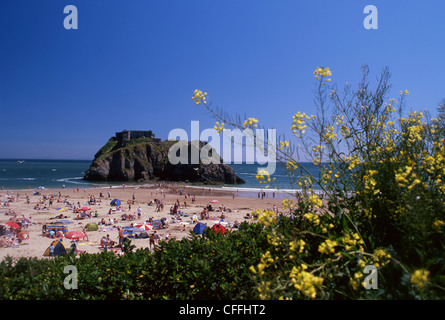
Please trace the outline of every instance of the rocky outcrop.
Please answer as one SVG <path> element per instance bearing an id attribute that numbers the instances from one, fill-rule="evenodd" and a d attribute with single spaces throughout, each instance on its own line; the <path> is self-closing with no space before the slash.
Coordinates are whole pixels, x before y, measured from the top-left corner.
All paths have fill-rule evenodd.
<path id="1" fill-rule="evenodd" d="M 169 149 L 176 142 L 166 141 L 161 141 L 149 138 L 145 138 L 123 141 L 112 137 L 96 154 L 94 160 L 85 174 L 84 179 L 91 181 L 147 181 L 154 180 L 181 181 L 208 184 L 240 184 L 245 182 L 235 174 L 234 169 L 224 163 L 210 164 L 191 164 L 190 158 L 192 153 L 193 146 L 189 141 L 187 144 L 188 148 L 188 164 L 173 164 L 169 161 L 168 156 Z M 199 151 L 208 144 L 201 142 L 199 144 Z M 212 148 L 211 153 L 216 152 Z"/>

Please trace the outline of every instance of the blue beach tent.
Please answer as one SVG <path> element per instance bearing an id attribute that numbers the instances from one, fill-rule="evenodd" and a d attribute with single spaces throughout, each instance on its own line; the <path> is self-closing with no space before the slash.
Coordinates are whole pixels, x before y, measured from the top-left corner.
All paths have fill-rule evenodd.
<path id="1" fill-rule="evenodd" d="M 198 234 L 202 234 L 207 226 L 204 224 L 200 222 L 196 224 L 193 230 L 194 233 Z"/>
<path id="2" fill-rule="evenodd" d="M 58 239 L 54 241 L 53 240 L 52 244 L 54 248 L 53 255 L 56 256 L 66 255 L 67 253 L 67 251 L 63 241 L 63 239 Z M 51 256 L 50 251 L 50 247 L 48 247 L 45 251 L 43 255 L 46 256 Z"/>
<path id="3" fill-rule="evenodd" d="M 121 205 L 121 201 L 118 199 L 113 199 L 110 203 L 111 206 L 119 206 Z"/>

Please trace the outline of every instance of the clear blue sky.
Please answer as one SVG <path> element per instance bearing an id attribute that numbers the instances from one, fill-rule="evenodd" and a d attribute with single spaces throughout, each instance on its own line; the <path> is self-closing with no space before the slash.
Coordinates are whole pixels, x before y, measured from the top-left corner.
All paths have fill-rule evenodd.
<path id="1" fill-rule="evenodd" d="M 158 137 L 166 139 L 170 130 L 180 127 L 190 132 L 190 121 L 199 119 L 202 129 L 214 126 L 214 121 L 190 99 L 195 88 L 207 91 L 211 100 L 228 112 L 256 117 L 268 128 L 277 128 L 279 133 L 289 133 L 291 116 L 298 111 L 309 113 L 313 111 L 313 71 L 318 66 L 329 66 L 333 73 L 332 79 L 340 85 L 346 82 L 356 84 L 360 77 L 360 65 L 369 64 L 373 78 L 387 65 L 391 70 L 393 87 L 392 93 L 395 98 L 400 90 L 409 89 L 407 107 L 417 110 L 428 109 L 436 115 L 436 106 L 445 96 L 444 76 L 445 72 L 445 1 L 322 0 L 318 1 L 274 0 L 65 0 L 1 0 L 0 8 L 0 158 L 92 159 L 96 151 L 117 131 L 128 129 L 153 130 Z M 377 6 L 379 22 L 378 30 L 367 30 L 363 27 L 364 7 L 369 4 Z M 78 8 L 79 30 L 66 30 L 63 26 L 65 5 L 74 5 Z"/>

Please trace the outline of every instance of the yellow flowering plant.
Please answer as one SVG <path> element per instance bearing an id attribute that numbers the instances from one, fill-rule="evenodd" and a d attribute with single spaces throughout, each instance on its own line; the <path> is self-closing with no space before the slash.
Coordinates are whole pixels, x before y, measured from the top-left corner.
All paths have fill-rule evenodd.
<path id="1" fill-rule="evenodd" d="M 409 92 L 403 88 L 398 99 L 387 98 L 391 88 L 389 71 L 386 67 L 377 79 L 376 87 L 371 89 L 368 79 L 369 69 L 364 65 L 361 79 L 355 91 L 348 83 L 342 91 L 331 81 L 333 74 L 329 68 L 317 67 L 314 72 L 315 84 L 315 112 L 311 115 L 298 111 L 293 115 L 290 128 L 292 138 L 278 141 L 277 157 L 286 169 L 291 184 L 298 191 L 284 200 L 278 213 L 268 210 L 256 210 L 252 212 L 253 220 L 263 226 L 268 245 L 263 257 L 249 269 L 257 285 L 258 297 L 266 299 L 325 299 L 445 297 L 445 266 L 439 262 L 445 260 L 445 121 L 440 117 L 432 119 L 426 112 L 403 113 Z M 225 124 L 241 128 L 253 128 L 258 122 L 254 117 L 236 121 L 215 112 Z M 378 290 L 366 289 L 366 266 L 373 266 L 378 272 Z M 256 178 L 260 183 L 276 187 L 274 179 L 266 171 L 259 171 Z M 312 175 L 304 161 L 300 161 L 301 152 L 319 169 L 318 175 Z"/>

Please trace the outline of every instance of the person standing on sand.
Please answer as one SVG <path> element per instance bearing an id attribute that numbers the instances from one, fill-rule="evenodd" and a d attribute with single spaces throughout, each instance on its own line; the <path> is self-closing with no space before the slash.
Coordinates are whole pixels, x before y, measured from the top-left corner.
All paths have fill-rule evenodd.
<path id="1" fill-rule="evenodd" d="M 53 241 L 50 245 L 49 249 L 49 253 L 50 257 L 54 257 L 54 253 L 55 247 Z"/>
<path id="2" fill-rule="evenodd" d="M 154 233 L 153 232 L 150 236 L 149 241 L 149 246 L 151 250 L 152 246 L 154 249 L 155 241 L 156 237 Z"/>
<path id="3" fill-rule="evenodd" d="M 118 233 L 119 243 L 121 245 L 123 241 L 124 237 L 122 228 L 119 225 L 118 229 Z"/>
<path id="4" fill-rule="evenodd" d="M 88 242 L 89 240 L 87 233 L 86 227 L 84 227 L 82 231 L 84 234 L 87 240 Z"/>

